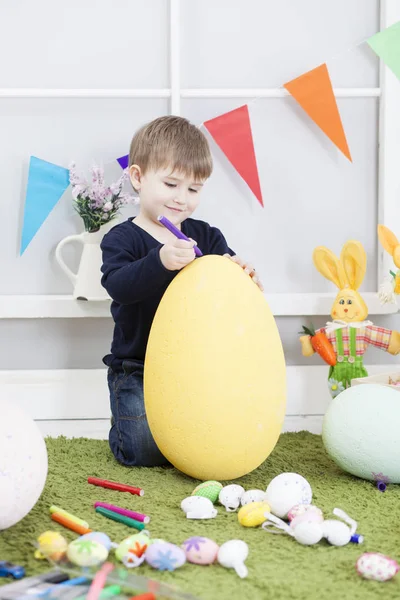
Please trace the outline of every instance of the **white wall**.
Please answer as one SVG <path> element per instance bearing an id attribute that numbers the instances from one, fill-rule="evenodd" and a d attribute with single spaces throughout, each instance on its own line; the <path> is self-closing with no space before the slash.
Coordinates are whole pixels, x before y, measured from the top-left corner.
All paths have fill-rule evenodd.
<path id="1" fill-rule="evenodd" d="M 350 164 L 289 97 L 259 100 L 249 106 L 265 208 L 261 207 L 212 142 L 216 170 L 205 189 L 198 215 L 222 228 L 232 248 L 256 264 L 268 292 L 323 292 L 335 290 L 312 268 L 311 253 L 315 245 L 326 245 L 337 252 L 348 238 L 361 239 L 367 250 L 369 267 L 363 290 L 372 292 L 377 289 L 378 98 L 338 98 L 338 103 L 354 163 Z M 356 44 L 379 30 L 379 0 L 301 0 L 181 0 L 181 88 L 274 88 L 327 60 L 334 87 L 375 88 L 379 86 L 379 60 L 365 44 L 355 48 Z M 79 219 L 73 212 L 68 189 L 22 257 L 18 256 L 29 155 L 33 155 L 67 167 L 71 158 L 88 167 L 93 161 L 105 164 L 110 178 L 120 174 L 114 159 L 127 153 L 133 131 L 144 122 L 170 111 L 168 99 L 134 99 L 2 98 L 0 93 L 0 161 L 2 226 L 0 295 L 70 294 L 70 284 L 54 261 L 54 249 L 60 238 L 82 230 Z M 1 88 L 169 88 L 168 39 L 169 2 L 165 0 L 4 0 L 0 5 L 0 20 L 2 24 L 0 76 Z M 101 357 L 109 351 L 112 329 L 111 319 L 0 319 L 0 359 L 3 370 L 101 369 Z M 252 98 L 220 99 L 186 98 L 181 101 L 181 113 L 197 124 L 242 104 Z M 304 317 L 277 317 L 288 365 L 319 365 L 318 357 L 308 360 L 302 358 L 296 336 Z M 371 349 L 365 362 L 388 363 L 398 361 Z M 397 326 L 398 317 L 385 316 L 374 319 L 386 326 Z M 70 265 L 78 264 L 78 249 L 69 252 Z M 318 327 L 326 320 L 319 316 L 313 320 Z"/>

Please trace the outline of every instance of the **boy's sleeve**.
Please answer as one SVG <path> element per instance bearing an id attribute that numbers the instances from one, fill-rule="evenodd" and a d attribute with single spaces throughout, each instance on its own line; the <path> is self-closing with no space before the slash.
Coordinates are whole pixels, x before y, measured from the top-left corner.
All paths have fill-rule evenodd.
<path id="1" fill-rule="evenodd" d="M 121 304 L 134 304 L 144 300 L 158 291 L 172 280 L 176 272 L 168 270 L 162 264 L 159 253 L 162 244 L 151 250 L 146 257 L 138 259 L 125 236 L 120 234 L 116 228 L 104 236 L 101 246 L 103 263 L 101 269 L 103 274 L 101 282 L 112 299 Z"/>
<path id="2" fill-rule="evenodd" d="M 233 257 L 236 253 L 231 249 L 229 247 L 223 234 L 218 228 L 214 227 L 210 227 L 209 250 L 208 254 L 214 254 L 221 255 L 228 254 Z"/>

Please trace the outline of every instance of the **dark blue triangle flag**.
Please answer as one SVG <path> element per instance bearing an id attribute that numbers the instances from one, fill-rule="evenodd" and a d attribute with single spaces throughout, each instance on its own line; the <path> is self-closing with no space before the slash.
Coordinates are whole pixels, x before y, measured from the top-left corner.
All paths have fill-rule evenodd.
<path id="1" fill-rule="evenodd" d="M 119 164 L 124 171 L 128 166 L 129 159 L 129 155 L 126 155 L 116 159 Z"/>

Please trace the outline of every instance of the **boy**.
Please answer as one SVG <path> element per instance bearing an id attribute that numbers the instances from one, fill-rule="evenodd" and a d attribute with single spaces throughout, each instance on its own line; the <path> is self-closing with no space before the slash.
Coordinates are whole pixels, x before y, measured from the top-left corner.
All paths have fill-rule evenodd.
<path id="1" fill-rule="evenodd" d="M 139 215 L 116 226 L 104 237 L 101 245 L 103 256 L 102 283 L 112 299 L 111 311 L 115 324 L 111 353 L 104 358 L 104 363 L 109 367 L 108 374 L 112 422 L 109 438 L 110 447 L 116 459 L 127 466 L 154 466 L 168 463 L 156 445 L 149 428 L 145 412 L 143 394 L 143 375 L 145 352 L 152 322 L 159 303 L 169 284 L 179 271 L 196 258 L 193 248 L 197 243 L 204 254 L 215 254 L 227 256 L 243 267 L 257 285 L 262 288 L 254 269 L 239 259 L 228 246 L 221 232 L 207 223 L 189 218 L 198 205 L 201 188 L 212 172 L 212 160 L 207 140 L 199 129 L 181 117 L 169 116 L 159 118 L 141 128 L 132 139 L 129 158 L 129 172 L 132 185 L 140 197 Z M 192 241 L 179 240 L 156 219 L 163 214 Z"/>

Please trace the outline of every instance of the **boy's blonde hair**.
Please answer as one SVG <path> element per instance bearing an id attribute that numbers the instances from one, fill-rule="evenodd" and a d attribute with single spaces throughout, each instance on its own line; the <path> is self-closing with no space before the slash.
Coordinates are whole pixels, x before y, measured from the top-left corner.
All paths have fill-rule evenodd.
<path id="1" fill-rule="evenodd" d="M 213 166 L 211 154 L 207 139 L 197 127 L 184 118 L 176 116 L 165 116 L 156 119 L 145 125 L 135 133 L 131 143 L 129 157 L 129 166 L 137 164 L 143 173 L 151 169 L 155 170 L 171 167 L 171 172 L 178 172 L 197 181 L 205 181 L 211 174 Z"/>

